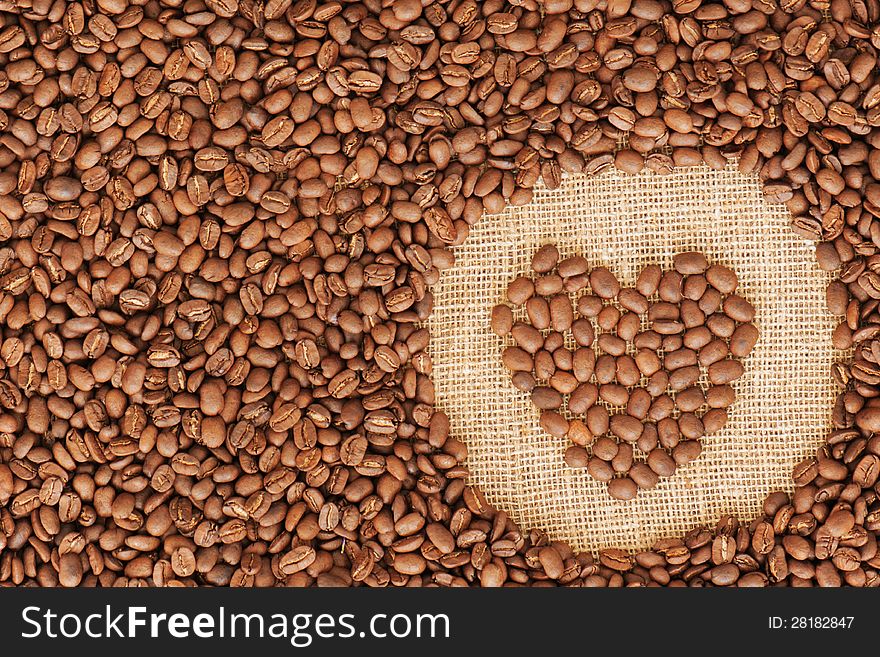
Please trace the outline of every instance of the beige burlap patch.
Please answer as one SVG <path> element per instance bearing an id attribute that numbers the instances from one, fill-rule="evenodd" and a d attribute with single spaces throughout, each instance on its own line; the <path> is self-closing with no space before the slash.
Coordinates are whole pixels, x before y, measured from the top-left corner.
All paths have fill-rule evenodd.
<path id="1" fill-rule="evenodd" d="M 541 528 L 579 549 L 594 551 L 607 546 L 645 548 L 659 538 L 684 533 L 699 524 L 714 523 L 722 513 L 733 513 L 745 520 L 755 517 L 767 492 L 792 489 L 791 466 L 815 450 L 827 434 L 835 391 L 829 368 L 837 356 L 829 344 L 834 321 L 824 306 L 824 290 L 830 278 L 815 263 L 813 245 L 790 232 L 787 208 L 765 203 L 757 179 L 744 177 L 733 167 L 720 172 L 704 168 L 681 171 L 666 177 L 646 173 L 633 177 L 609 171 L 597 177 L 569 176 L 558 190 L 537 190 L 533 204 L 483 219 L 456 253 L 456 262 L 435 287 L 435 311 L 429 323 L 438 407 L 449 413 L 452 434 L 468 443 L 471 480 L 482 487 L 490 500 L 526 528 Z M 733 267 L 740 277 L 741 292 L 757 307 L 758 345 L 744 363 L 747 372 L 733 385 L 738 396 L 725 429 L 704 439 L 701 457 L 626 504 L 610 499 L 603 485 L 562 462 L 567 439 L 554 439 L 542 431 L 529 396 L 514 389 L 499 357 L 504 344 L 489 328 L 490 308 L 503 300 L 508 281 L 527 270 L 533 251 L 546 242 L 556 242 L 563 257 L 582 253 L 593 266 L 606 265 L 628 286 L 644 265 L 656 263 L 669 268 L 675 252 L 703 250 L 712 261 Z"/>

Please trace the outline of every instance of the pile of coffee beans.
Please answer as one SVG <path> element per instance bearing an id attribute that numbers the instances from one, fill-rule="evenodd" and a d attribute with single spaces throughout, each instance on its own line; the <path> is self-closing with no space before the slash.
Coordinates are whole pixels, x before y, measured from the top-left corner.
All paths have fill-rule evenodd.
<path id="1" fill-rule="evenodd" d="M 504 349 L 502 359 L 517 389 L 530 393 L 533 404 L 541 410 L 540 425 L 552 436 L 569 438 L 573 444 L 564 454 L 570 467 L 585 468 L 594 479 L 607 483 L 610 496 L 622 500 L 634 499 L 639 489 L 649 489 L 701 454 L 701 437 L 718 431 L 728 422 L 727 408 L 736 400 L 731 384 L 744 373 L 740 360 L 751 352 L 759 336 L 753 323 L 755 308 L 737 293 L 738 279 L 733 269 L 710 264 L 702 252 L 683 252 L 674 257 L 674 269 L 664 272 L 656 264 L 643 269 L 632 288 L 624 288 L 607 267 L 590 268 L 583 255 L 561 259 L 556 245 L 546 244 L 534 254 L 531 265 L 533 276 L 520 276 L 510 283 L 506 295 L 512 307 L 502 304 L 492 309 L 492 331 L 514 343 Z"/>
<path id="2" fill-rule="evenodd" d="M 163 585 L 304 586 L 633 585 L 880 585 L 878 470 L 880 418 L 880 154 L 879 0 L 265 0 L 0 0 L 0 582 L 6 585 L 119 586 Z M 855 358 L 834 367 L 841 390 L 828 443 L 796 469 L 796 493 L 770 495 L 763 517 L 748 525 L 729 520 L 635 556 L 610 548 L 597 561 L 537 532 L 521 530 L 467 481 L 466 446 L 449 433 L 448 417 L 435 409 L 428 331 L 419 325 L 432 313 L 431 287 L 482 214 L 529 202 L 537 182 L 555 188 L 565 173 L 725 165 L 735 158 L 741 171 L 760 175 L 768 198 L 788 205 L 796 233 L 816 241 L 819 266 L 840 272 L 828 303 L 845 317 L 833 344 L 854 349 Z"/>

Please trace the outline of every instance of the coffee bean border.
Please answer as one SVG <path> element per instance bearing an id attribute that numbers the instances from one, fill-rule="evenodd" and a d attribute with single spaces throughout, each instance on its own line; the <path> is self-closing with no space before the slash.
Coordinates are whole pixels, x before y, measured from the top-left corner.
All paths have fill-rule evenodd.
<path id="1" fill-rule="evenodd" d="M 0 433 L 0 583 L 19 585 L 504 585 L 878 585 L 880 431 L 877 246 L 880 242 L 880 85 L 877 74 L 880 10 L 877 0 L 672 0 L 425 1 L 209 0 L 194 3 L 116 0 L 0 1 L 0 317 L 3 326 Z M 832 372 L 841 386 L 828 442 L 794 469 L 795 493 L 771 493 L 760 518 L 746 524 L 729 517 L 635 555 L 610 547 L 593 559 L 535 530 L 522 531 L 466 482 L 466 446 L 448 434 L 448 419 L 435 409 L 427 331 L 418 326 L 432 311 L 431 287 L 481 214 L 529 202 L 539 180 L 552 189 L 565 173 L 726 165 L 735 156 L 740 172 L 760 175 L 767 199 L 788 205 L 795 233 L 816 241 L 819 266 L 840 272 L 828 291 L 829 308 L 844 316 L 832 343 L 855 352 Z"/>

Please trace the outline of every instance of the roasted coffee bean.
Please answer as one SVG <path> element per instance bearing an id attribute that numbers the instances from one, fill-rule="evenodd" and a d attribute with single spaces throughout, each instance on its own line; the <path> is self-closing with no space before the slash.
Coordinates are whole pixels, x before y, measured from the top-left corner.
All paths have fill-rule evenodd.
<path id="1" fill-rule="evenodd" d="M 683 275 L 702 274 L 709 266 L 706 257 L 702 253 L 696 252 L 688 252 L 675 255 L 673 259 L 673 264 L 676 271 Z"/>
<path id="2" fill-rule="evenodd" d="M 590 272 L 590 286 L 595 294 L 604 299 L 611 299 L 617 296 L 620 290 L 620 284 L 612 273 L 607 269 L 603 267 L 597 267 Z"/>
<path id="3" fill-rule="evenodd" d="M 638 487 L 635 481 L 627 476 L 622 478 L 613 478 L 608 484 L 608 491 L 610 495 L 616 499 L 624 501 L 635 499 L 638 489 Z"/>

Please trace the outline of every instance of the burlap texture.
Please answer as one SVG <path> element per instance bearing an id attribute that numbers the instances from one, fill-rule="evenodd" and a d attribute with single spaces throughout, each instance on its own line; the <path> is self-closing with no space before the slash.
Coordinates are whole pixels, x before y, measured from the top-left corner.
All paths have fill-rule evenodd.
<path id="1" fill-rule="evenodd" d="M 438 407 L 449 413 L 452 434 L 468 443 L 471 480 L 481 486 L 490 500 L 526 528 L 540 528 L 580 549 L 593 551 L 610 546 L 645 548 L 661 537 L 683 534 L 699 524 L 713 523 L 726 512 L 747 520 L 756 516 L 768 491 L 792 489 L 791 466 L 815 450 L 828 432 L 835 391 L 829 368 L 837 356 L 829 344 L 834 321 L 824 306 L 824 290 L 830 277 L 816 266 L 813 245 L 793 235 L 786 207 L 765 203 L 757 178 L 745 177 L 732 167 L 720 172 L 701 167 L 662 177 L 647 173 L 633 177 L 610 171 L 595 177 L 571 176 L 556 190 L 538 189 L 532 204 L 482 219 L 463 246 L 456 248 L 456 263 L 435 285 L 435 311 L 429 323 Z M 643 267 L 653 262 L 669 268 L 675 252 L 703 250 L 711 261 L 733 267 L 740 277 L 740 291 L 757 307 L 758 346 L 744 362 L 746 374 L 733 384 L 738 396 L 725 429 L 704 439 L 702 456 L 632 502 L 612 501 L 603 485 L 562 462 L 567 439 L 555 439 L 542 431 L 529 396 L 514 389 L 499 357 L 505 343 L 489 330 L 490 308 L 503 300 L 508 281 L 527 270 L 535 249 L 549 241 L 557 244 L 563 257 L 582 253 L 592 266 L 606 265 L 628 286 Z"/>

